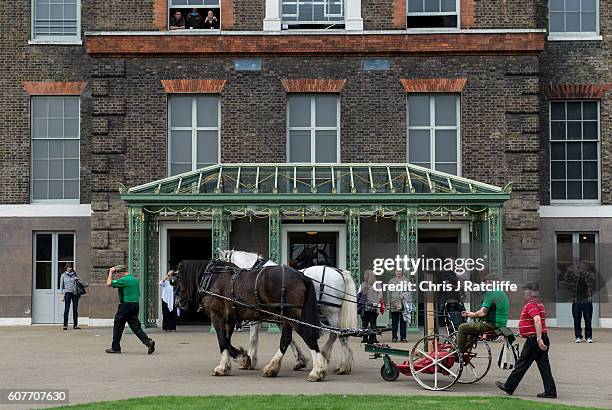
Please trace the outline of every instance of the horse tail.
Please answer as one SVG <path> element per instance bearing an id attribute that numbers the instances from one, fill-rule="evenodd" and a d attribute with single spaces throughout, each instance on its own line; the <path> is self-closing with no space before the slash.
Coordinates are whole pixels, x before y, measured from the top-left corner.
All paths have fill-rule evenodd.
<path id="1" fill-rule="evenodd" d="M 304 303 L 302 310 L 301 321 L 318 326 L 321 326 L 321 322 L 319 313 L 319 309 L 317 301 L 316 291 L 312 281 L 308 278 L 304 276 L 304 283 L 306 287 L 306 291 Z M 302 325 L 304 330 L 304 336 L 317 340 L 320 336 L 320 329 Z"/>
<path id="2" fill-rule="evenodd" d="M 358 314 L 357 310 L 356 289 L 356 285 L 349 271 L 341 271 L 345 284 L 345 292 L 342 303 L 341 310 L 340 327 L 345 329 L 350 328 L 357 328 L 358 326 L 357 320 Z"/>

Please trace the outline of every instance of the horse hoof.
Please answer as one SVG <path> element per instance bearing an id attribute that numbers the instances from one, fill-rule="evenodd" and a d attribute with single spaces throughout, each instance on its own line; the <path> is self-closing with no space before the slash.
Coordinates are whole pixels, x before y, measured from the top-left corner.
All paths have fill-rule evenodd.
<path id="1" fill-rule="evenodd" d="M 307 367 L 307 363 L 303 361 L 300 361 L 296 362 L 293 368 L 294 371 L 297 371 Z"/>
<path id="2" fill-rule="evenodd" d="M 324 379 L 324 375 L 318 374 L 314 374 L 310 373 L 307 378 L 307 381 L 310 382 L 318 382 L 323 380 Z"/>
<path id="3" fill-rule="evenodd" d="M 337 367 L 334 371 L 335 374 L 342 375 L 346 375 L 350 374 L 351 370 L 352 369 Z"/>
<path id="4" fill-rule="evenodd" d="M 252 365 L 250 357 L 247 355 L 242 355 L 238 357 L 239 368 L 243 370 L 247 370 L 252 369 Z"/>
<path id="5" fill-rule="evenodd" d="M 230 372 L 226 368 L 219 366 L 215 368 L 212 375 L 215 376 L 225 376 L 229 375 Z"/>
<path id="6" fill-rule="evenodd" d="M 276 377 L 278 374 L 280 369 L 272 369 L 267 367 L 263 370 L 262 375 L 262 377 Z"/>

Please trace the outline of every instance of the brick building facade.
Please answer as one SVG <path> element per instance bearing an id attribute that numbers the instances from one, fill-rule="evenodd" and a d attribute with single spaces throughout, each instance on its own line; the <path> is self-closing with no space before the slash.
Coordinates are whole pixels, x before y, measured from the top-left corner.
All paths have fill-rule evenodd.
<path id="1" fill-rule="evenodd" d="M 115 295 L 103 284 L 108 266 L 128 262 L 128 221 L 126 204 L 119 198 L 119 184 L 132 187 L 169 176 L 170 98 L 181 95 L 211 95 L 219 97 L 219 163 L 290 162 L 288 145 L 288 80 L 306 80 L 302 94 L 324 91 L 338 96 L 339 163 L 408 163 L 409 95 L 457 95 L 459 100 L 457 167 L 460 176 L 501 187 L 512 181 L 512 197 L 503 205 L 503 277 L 520 283 L 538 279 L 551 296 L 550 314 L 562 326 L 570 322 L 559 292 L 567 292 L 560 275 L 561 253 L 570 253 L 571 260 L 590 259 L 606 283 L 605 267 L 610 265 L 608 227 L 612 224 L 610 170 L 612 121 L 611 58 L 612 7 L 604 1 L 596 1 L 596 30 L 585 33 L 560 33 L 549 28 L 550 13 L 564 13 L 542 1 L 498 1 L 456 0 L 450 19 L 456 18 L 456 27 L 435 27 L 449 20 L 433 13 L 418 27 L 407 27 L 411 0 L 343 0 L 343 20 L 325 27 L 304 19 L 297 27 L 286 23 L 281 0 L 221 0 L 216 10 L 221 30 L 168 30 L 172 0 L 94 1 L 78 0 L 77 34 L 60 37 L 36 34 L 45 30 L 34 2 L 19 0 L 0 19 L 3 69 L 0 81 L 6 98 L 0 118 L 0 160 L 4 184 L 0 192 L 0 276 L 5 284 L 0 295 L 0 318 L 7 323 L 59 322 L 58 316 L 40 312 L 56 306 L 35 282 L 55 278 L 65 260 L 75 261 L 77 270 L 91 282 L 90 295 L 82 301 L 81 315 L 98 325 L 112 317 Z M 59 96 L 64 96 L 64 139 L 66 135 L 66 108 L 75 97 L 79 103 L 79 196 L 61 201 L 39 197 L 34 192 L 35 142 L 38 138 L 36 108 L 40 102 L 50 111 Z M 556 102 L 565 104 L 566 113 L 580 101 L 582 123 L 597 121 L 597 199 L 586 198 L 586 178 L 580 177 L 582 198 L 551 199 L 551 106 Z M 258 226 L 248 233 L 243 221 L 235 221 L 233 245 L 251 242 L 244 237 L 267 228 Z M 600 326 L 612 326 L 612 312 L 602 299 L 597 318 Z M 64 234 L 73 234 L 74 251 L 63 259 L 58 252 Z M 260 68 L 243 70 L 235 64 L 244 59 L 255 59 Z M 589 108 L 581 102 L 596 102 L 597 120 L 584 118 Z M 69 161 L 64 147 L 63 196 L 67 195 L 66 171 Z M 570 180 L 555 175 L 556 187 L 563 182 L 567 198 Z M 41 179 L 50 194 L 53 180 L 50 174 Z M 329 80 L 344 80 L 340 89 L 331 89 Z M 49 245 L 50 261 L 36 251 Z M 53 116 L 45 117 L 48 139 Z M 585 11 L 581 25 L 588 26 L 589 16 Z M 49 173 L 57 158 L 48 157 Z M 369 61 L 378 69 L 365 69 Z"/>

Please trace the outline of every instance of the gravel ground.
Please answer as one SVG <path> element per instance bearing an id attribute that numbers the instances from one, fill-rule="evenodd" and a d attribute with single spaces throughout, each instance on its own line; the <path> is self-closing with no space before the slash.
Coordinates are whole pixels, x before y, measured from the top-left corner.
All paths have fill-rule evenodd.
<path id="1" fill-rule="evenodd" d="M 382 360 L 371 360 L 356 338 L 350 339 L 355 358 L 353 374 L 346 376 L 335 375 L 331 370 L 325 382 L 311 383 L 306 381 L 307 370 L 292 371 L 294 357 L 289 349 L 278 377 L 271 379 L 261 377 L 261 368 L 271 359 L 278 347 L 279 335 L 261 334 L 258 370 L 239 370 L 234 363 L 231 377 L 212 377 L 212 369 L 220 362 L 216 337 L 208 333 L 208 328 L 182 327 L 175 333 L 163 333 L 156 329 L 148 331 L 157 343 L 157 351 L 150 357 L 135 336 L 128 332 L 124 335 L 122 355 L 108 355 L 104 351 L 110 344 L 112 328 L 90 328 L 62 331 L 60 327 L 0 327 L 0 348 L 2 352 L 2 366 L 0 370 L 0 387 L 20 389 L 69 389 L 70 403 L 77 403 L 158 395 L 265 394 L 386 394 L 415 395 L 464 395 L 477 396 L 504 395 L 494 385 L 495 380 L 504 379 L 509 373 L 498 368 L 495 363 L 501 347 L 500 343 L 492 343 L 494 363 L 488 375 L 475 385 L 456 385 L 446 392 L 431 392 L 423 389 L 411 379 L 402 375 L 394 382 L 384 382 L 379 373 Z M 551 361 L 559 395 L 558 402 L 577 405 L 612 408 L 612 376 L 610 372 L 612 345 L 612 330 L 595 330 L 595 344 L 573 344 L 573 332 L 569 329 L 551 329 Z M 531 399 L 543 390 L 537 367 L 533 365 L 514 396 Z M 234 334 L 234 345 L 248 346 L 248 330 Z M 340 353 L 336 343 L 331 366 L 336 365 Z M 400 344 L 395 347 L 407 349 L 413 344 Z M 380 341 L 389 342 L 390 335 L 385 335 Z M 410 340 L 415 341 L 418 335 L 410 335 Z"/>

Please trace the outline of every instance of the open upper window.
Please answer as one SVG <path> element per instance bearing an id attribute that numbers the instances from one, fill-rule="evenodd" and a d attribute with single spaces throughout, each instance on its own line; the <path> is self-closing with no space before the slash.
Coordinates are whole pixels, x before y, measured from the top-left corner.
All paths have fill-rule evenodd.
<path id="1" fill-rule="evenodd" d="M 193 29 L 200 30 L 216 30 L 220 29 L 220 0 L 168 0 L 169 15 L 168 29 L 173 30 Z"/>
<path id="2" fill-rule="evenodd" d="M 69 42 L 80 41 L 80 0 L 33 0 L 32 5 L 32 40 L 36 41 L 63 42 Z"/>
<path id="3" fill-rule="evenodd" d="M 459 28 L 459 0 L 407 0 L 407 28 Z"/>
<path id="4" fill-rule="evenodd" d="M 282 27 L 285 29 L 322 29 L 336 28 L 340 29 L 344 28 L 344 0 L 282 0 Z"/>

